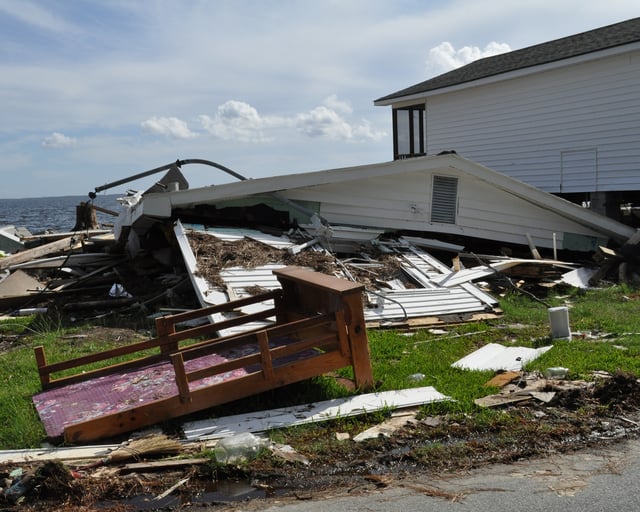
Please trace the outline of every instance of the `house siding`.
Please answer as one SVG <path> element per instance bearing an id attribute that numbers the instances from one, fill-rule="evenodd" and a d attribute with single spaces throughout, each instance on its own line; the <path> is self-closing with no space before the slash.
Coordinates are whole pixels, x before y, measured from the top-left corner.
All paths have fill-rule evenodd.
<path id="1" fill-rule="evenodd" d="M 453 149 L 463 156 L 486 166 L 552 193 L 630 190 L 640 190 L 640 50 L 627 53 L 456 91 L 431 95 L 426 100 L 427 134 L 427 151 L 431 154 Z M 597 155 L 595 170 L 590 168 L 591 176 L 586 179 L 562 180 L 562 154 L 589 150 Z"/>
<path id="2" fill-rule="evenodd" d="M 596 238 L 597 234 L 594 230 L 577 224 L 553 212 L 526 202 L 496 188 L 490 184 L 453 169 L 433 175 L 458 178 L 458 208 L 455 224 L 431 222 L 432 174 L 427 172 L 415 172 L 389 177 L 369 178 L 348 183 L 324 185 L 285 191 L 284 195 L 291 200 L 320 201 L 320 214 L 331 223 L 349 224 L 394 230 L 403 229 L 439 233 L 449 233 L 527 245 L 527 232 L 538 247 L 552 248 L 555 240 L 558 248 L 563 248 L 564 233 Z M 381 189 L 386 192 L 381 196 Z"/>

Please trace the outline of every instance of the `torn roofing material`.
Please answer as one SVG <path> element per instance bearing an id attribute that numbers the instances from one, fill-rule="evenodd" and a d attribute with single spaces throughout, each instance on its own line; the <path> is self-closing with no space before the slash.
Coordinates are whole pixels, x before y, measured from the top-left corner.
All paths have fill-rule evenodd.
<path id="1" fill-rule="evenodd" d="M 302 405 L 223 417 L 183 423 L 183 431 L 187 440 L 200 440 L 224 438 L 238 433 L 247 432 L 260 433 L 271 429 L 288 427 L 371 413 L 389 408 L 394 409 L 412 407 L 435 402 L 452 400 L 430 386 L 418 388 L 363 394 Z"/>
<path id="2" fill-rule="evenodd" d="M 364 313 L 368 326 L 379 326 L 391 322 L 405 323 L 412 320 L 478 313 L 492 312 L 498 301 L 472 283 L 466 283 L 456 286 L 444 287 L 437 284 L 436 280 L 449 272 L 447 267 L 424 251 L 402 240 L 398 242 L 381 243 L 386 260 L 362 257 L 368 246 L 362 246 L 359 258 L 342 260 L 312 245 L 293 256 L 300 258 L 295 264 L 321 264 L 321 271 L 360 282 L 366 278 L 365 306 Z M 225 257 L 215 256 L 202 247 L 209 237 L 210 245 L 221 239 L 238 242 L 252 236 L 256 244 L 252 253 L 259 254 L 266 252 L 266 245 L 271 245 L 271 238 L 245 230 L 222 230 L 185 225 L 177 221 L 174 230 L 196 292 L 202 305 L 216 304 L 250 295 L 253 288 L 271 290 L 280 286 L 272 271 L 287 264 L 292 264 L 290 252 L 280 248 L 288 246 L 281 237 L 276 237 L 274 250 L 270 254 L 272 259 L 254 267 L 250 264 L 218 269 L 215 277 L 205 268 L 213 261 L 218 262 Z M 199 235 L 199 246 L 195 250 L 189 240 L 195 234 Z M 390 264 L 397 277 L 391 281 L 385 274 Z M 378 249 L 373 245 L 368 245 L 369 250 L 373 253 Z M 262 304 L 266 310 L 270 304 Z M 251 312 L 243 310 L 244 315 Z"/>

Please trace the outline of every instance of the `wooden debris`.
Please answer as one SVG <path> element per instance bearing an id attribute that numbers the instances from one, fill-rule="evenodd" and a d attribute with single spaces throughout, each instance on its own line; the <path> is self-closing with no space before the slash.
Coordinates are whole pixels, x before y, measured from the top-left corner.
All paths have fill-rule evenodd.
<path id="1" fill-rule="evenodd" d="M 71 250 L 81 247 L 80 237 L 74 237 L 71 236 L 31 249 L 24 250 L 0 259 L 0 270 L 4 270 L 17 263 L 22 263 L 60 251 Z"/>
<path id="2" fill-rule="evenodd" d="M 501 388 L 519 378 L 522 377 L 523 373 L 519 371 L 505 371 L 499 373 L 487 382 L 485 384 L 486 387 L 499 387 Z"/>
<path id="3" fill-rule="evenodd" d="M 390 437 L 397 431 L 407 425 L 415 421 L 418 410 L 416 409 L 410 409 L 412 410 L 401 411 L 398 413 L 394 413 L 391 418 L 360 433 L 352 439 L 356 442 L 361 442 L 370 439 L 376 439 L 380 437 Z"/>

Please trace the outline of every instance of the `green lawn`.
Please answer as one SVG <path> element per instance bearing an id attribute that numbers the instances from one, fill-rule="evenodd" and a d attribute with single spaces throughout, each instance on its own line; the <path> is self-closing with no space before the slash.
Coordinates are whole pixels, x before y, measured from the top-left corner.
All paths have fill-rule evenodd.
<path id="1" fill-rule="evenodd" d="M 424 329 L 407 332 L 384 330 L 369 330 L 373 374 L 381 391 L 431 385 L 455 401 L 435 404 L 427 408 L 441 412 L 473 414 L 480 412 L 473 400 L 492 391 L 483 385 L 492 376 L 492 372 L 478 372 L 454 369 L 452 363 L 487 343 L 533 347 L 553 344 L 553 348 L 530 364 L 528 369 L 539 370 L 554 366 L 568 367 L 572 379 L 590 379 L 593 371 L 622 371 L 640 375 L 640 292 L 630 288 L 618 286 L 602 290 L 582 291 L 571 289 L 552 289 L 542 302 L 514 291 L 501 298 L 500 305 L 504 313 L 499 319 L 443 327 L 434 332 Z M 0 340 L 4 349 L 0 356 L 0 417 L 3 427 L 0 433 L 0 449 L 39 447 L 44 440 L 44 432 L 31 402 L 31 396 L 41 390 L 33 352 L 34 346 L 43 345 L 51 361 L 62 360 L 110 347 L 114 343 L 92 338 L 73 338 L 73 334 L 83 333 L 83 327 L 66 328 L 59 322 L 32 317 L 0 322 Z M 334 398 L 348 393 L 330 377 L 296 385 L 285 393 L 274 392 L 260 400 L 262 406 L 278 407 L 315 400 Z M 569 341 L 551 340 L 547 306 L 569 305 L 571 331 L 583 333 Z M 248 399 L 241 406 L 248 407 L 258 406 Z M 349 376 L 349 371 L 345 370 L 342 375 Z"/>

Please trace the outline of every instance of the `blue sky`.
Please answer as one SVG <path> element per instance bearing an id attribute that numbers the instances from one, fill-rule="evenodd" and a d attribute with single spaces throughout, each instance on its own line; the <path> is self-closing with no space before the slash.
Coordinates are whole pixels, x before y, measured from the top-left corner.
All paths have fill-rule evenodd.
<path id="1" fill-rule="evenodd" d="M 373 107 L 373 100 L 489 54 L 516 49 L 639 16 L 638 0 L 597 2 L 578 0 L 454 0 L 450 1 L 370 0 L 0 0 L 0 180 L 0 198 L 85 195 L 96 187 L 179 159 L 200 158 L 212 160 L 252 178 L 387 161 L 392 158 L 390 107 Z M 234 179 L 207 166 L 185 166 L 184 173 L 192 187 L 227 182 Z M 142 191 L 161 175 L 104 192 L 117 194 L 128 188 Z"/>

